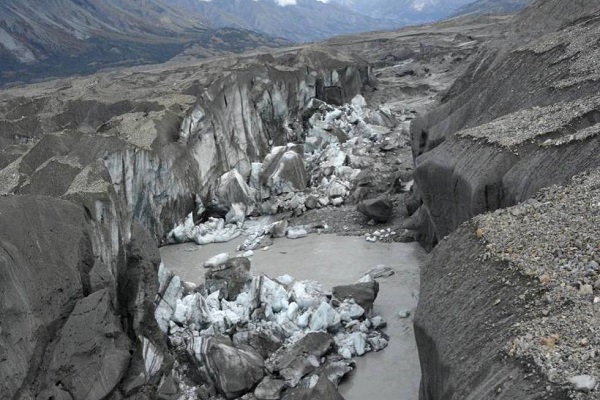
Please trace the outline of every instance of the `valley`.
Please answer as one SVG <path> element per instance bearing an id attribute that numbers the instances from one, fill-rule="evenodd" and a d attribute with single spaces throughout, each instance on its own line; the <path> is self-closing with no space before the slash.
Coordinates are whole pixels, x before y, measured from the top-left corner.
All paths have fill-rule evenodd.
<path id="1" fill-rule="evenodd" d="M 323 42 L 274 48 L 236 48 L 241 54 L 224 54 L 193 46 L 164 63 L 114 68 L 81 77 L 69 77 L 2 89 L 0 98 L 0 397 L 11 399 L 359 399 L 594 399 L 599 398 L 598 384 L 599 214 L 598 167 L 599 77 L 597 65 L 600 8 L 595 1 L 539 0 L 517 15 L 474 15 L 393 31 L 334 37 Z M 137 30 L 131 11 L 127 35 Z M 235 30 L 230 45 L 240 45 Z"/>

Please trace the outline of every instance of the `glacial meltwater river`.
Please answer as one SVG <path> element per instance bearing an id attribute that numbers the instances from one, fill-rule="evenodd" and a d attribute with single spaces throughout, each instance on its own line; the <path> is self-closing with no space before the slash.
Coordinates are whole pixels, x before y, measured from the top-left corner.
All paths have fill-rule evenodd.
<path id="1" fill-rule="evenodd" d="M 417 400 L 420 375 L 419 363 L 412 325 L 412 316 L 418 300 L 419 278 L 419 268 L 424 256 L 423 250 L 416 244 L 392 243 L 371 243 L 360 237 L 346 237 L 328 234 L 312 234 L 305 238 L 293 240 L 284 238 L 275 240 L 274 244 L 266 251 L 259 249 L 251 259 L 253 275 L 263 273 L 274 278 L 286 273 L 300 280 L 317 280 L 329 289 L 336 285 L 353 283 L 362 277 L 364 272 L 381 263 L 394 269 L 396 273 L 391 277 L 380 279 L 380 291 L 374 307 L 375 314 L 381 315 L 389 323 L 384 331 L 390 338 L 389 346 L 383 351 L 354 358 L 358 366 L 340 386 L 340 393 L 348 400 L 376 399 L 381 400 Z M 204 279 L 203 262 L 214 255 L 228 251 L 232 257 L 236 254 L 235 248 L 243 241 L 239 239 L 227 243 L 199 246 L 192 243 L 162 247 L 161 254 L 164 264 L 186 281 L 202 283 Z M 400 318 L 397 313 L 408 309 L 412 315 L 408 318 Z"/>

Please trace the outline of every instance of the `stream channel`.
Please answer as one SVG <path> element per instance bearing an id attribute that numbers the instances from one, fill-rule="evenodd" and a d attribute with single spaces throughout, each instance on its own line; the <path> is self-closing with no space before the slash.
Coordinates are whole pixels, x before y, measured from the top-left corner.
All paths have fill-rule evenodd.
<path id="1" fill-rule="evenodd" d="M 326 234 L 312 234 L 305 238 L 292 240 L 287 238 L 277 239 L 266 251 L 259 248 L 251 258 L 253 275 L 264 274 L 274 278 L 281 275 L 288 274 L 300 280 L 315 280 L 320 282 L 329 290 L 336 285 L 353 283 L 359 279 L 372 267 L 383 264 L 392 268 L 396 273 L 390 277 L 379 279 L 380 291 L 374 307 L 374 313 L 383 317 L 389 325 L 383 330 L 390 338 L 389 346 L 382 351 L 355 358 L 357 367 L 340 386 L 340 392 L 346 400 L 362 400 L 370 398 L 381 400 L 418 400 L 420 372 L 417 350 L 412 325 L 412 315 L 418 301 L 419 279 L 419 268 L 425 256 L 424 251 L 416 244 L 367 242 L 364 238 Z M 203 262 L 214 255 L 224 252 L 234 255 L 237 247 L 244 239 L 240 238 L 229 242 L 202 246 L 191 243 L 161 247 L 161 255 L 165 266 L 180 276 L 182 280 L 201 284 L 204 280 Z M 407 310 L 412 314 L 409 318 L 399 318 L 399 312 Z"/>

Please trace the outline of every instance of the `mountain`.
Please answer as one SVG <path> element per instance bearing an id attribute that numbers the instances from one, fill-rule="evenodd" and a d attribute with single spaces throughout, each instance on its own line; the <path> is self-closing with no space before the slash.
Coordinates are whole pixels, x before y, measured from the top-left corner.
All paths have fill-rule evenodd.
<path id="1" fill-rule="evenodd" d="M 107 67 L 162 62 L 178 54 L 188 46 L 199 44 L 212 54 L 221 52 L 242 51 L 259 46 L 267 45 L 280 46 L 289 42 L 240 29 L 217 29 L 211 26 L 203 15 L 180 6 L 170 0 L 3 0 L 0 7 L 0 84 L 12 81 L 30 81 L 41 77 L 70 75 L 76 73 L 88 73 Z"/>
<path id="2" fill-rule="evenodd" d="M 350 8 L 354 11 L 378 19 L 382 19 L 403 25 L 430 22 L 445 18 L 449 16 L 461 7 L 473 1 L 474 0 L 329 0 Z"/>
<path id="3" fill-rule="evenodd" d="M 453 15 L 454 16 L 485 14 L 509 14 L 517 12 L 533 2 L 533 0 L 478 0 L 470 4 L 465 5 L 459 8 Z"/>
<path id="4" fill-rule="evenodd" d="M 394 29 L 400 25 L 394 21 L 379 19 L 363 14 L 336 2 L 325 2 L 321 0 L 213 0 L 209 1 L 193 0 L 174 0 L 174 4 L 180 5 L 200 14 L 215 27 L 234 27 L 258 31 L 272 36 L 281 37 L 297 42 L 315 41 L 337 35 L 376 30 Z"/>
<path id="5" fill-rule="evenodd" d="M 279 47 L 294 42 L 316 41 L 338 35 L 377 30 L 389 30 L 405 25 L 434 21 L 448 16 L 472 0 L 2 0 L 0 6 L 0 85 L 10 82 L 28 82 L 55 76 L 91 73 L 104 68 L 163 62 L 181 54 L 185 57 L 203 57 L 230 52 L 239 52 L 262 46 Z M 497 0 L 503 2 L 527 1 L 523 0 Z"/>

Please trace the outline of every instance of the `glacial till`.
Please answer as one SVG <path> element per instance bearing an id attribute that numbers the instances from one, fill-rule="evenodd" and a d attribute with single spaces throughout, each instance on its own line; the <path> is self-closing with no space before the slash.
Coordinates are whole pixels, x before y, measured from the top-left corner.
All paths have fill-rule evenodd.
<path id="1" fill-rule="evenodd" d="M 479 216 L 475 220 L 479 227 L 475 233 L 486 243 L 486 257 L 506 261 L 508 267 L 531 279 L 525 291 L 518 298 L 522 304 L 514 305 L 530 310 L 527 318 L 514 324 L 514 340 L 505 347 L 508 356 L 524 360 L 533 360 L 550 382 L 570 388 L 572 399 L 600 399 L 600 392 L 593 390 L 597 386 L 600 369 L 600 170 L 596 170 L 574 178 L 567 187 L 554 186 L 544 189 L 534 198 L 514 207 Z M 493 299 L 499 308 L 513 306 L 502 303 L 502 299 Z M 505 285 L 515 284 L 506 279 Z"/>

